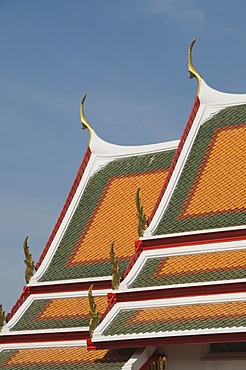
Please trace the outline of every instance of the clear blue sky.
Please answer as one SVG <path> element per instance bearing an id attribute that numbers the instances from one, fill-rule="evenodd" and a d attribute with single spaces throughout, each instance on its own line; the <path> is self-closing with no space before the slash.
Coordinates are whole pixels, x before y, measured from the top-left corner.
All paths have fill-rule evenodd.
<path id="1" fill-rule="evenodd" d="M 244 0 L 229 1 L 157 0 L 0 0 L 0 171 L 1 175 L 0 190 L 0 246 L 1 250 L 0 269 L 0 301 L 8 312 L 21 292 L 24 281 L 24 269 L 22 245 L 25 236 L 29 234 L 29 244 L 35 260 L 39 257 L 59 214 L 80 163 L 87 144 L 88 135 L 86 131 L 81 131 L 79 119 L 79 103 L 85 90 L 88 94 L 86 105 L 86 116 L 98 134 L 107 141 L 124 145 L 141 144 L 179 139 L 192 106 L 196 89 L 196 81 L 188 79 L 187 64 L 187 49 L 193 37 L 198 37 L 194 48 L 193 59 L 195 65 L 209 85 L 221 91 L 246 93 L 246 81 L 245 62 L 246 57 L 245 22 L 246 4 Z"/>

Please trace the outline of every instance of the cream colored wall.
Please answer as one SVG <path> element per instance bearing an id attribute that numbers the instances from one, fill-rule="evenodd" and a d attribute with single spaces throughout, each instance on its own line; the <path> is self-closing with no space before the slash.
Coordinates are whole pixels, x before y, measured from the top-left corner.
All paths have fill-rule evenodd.
<path id="1" fill-rule="evenodd" d="M 164 348 L 161 348 L 161 352 L 167 356 L 167 366 L 166 370 L 246 370 L 246 360 L 228 360 L 224 361 L 220 360 L 201 360 L 204 349 L 203 345 L 178 345 L 176 346 L 168 346 Z"/>

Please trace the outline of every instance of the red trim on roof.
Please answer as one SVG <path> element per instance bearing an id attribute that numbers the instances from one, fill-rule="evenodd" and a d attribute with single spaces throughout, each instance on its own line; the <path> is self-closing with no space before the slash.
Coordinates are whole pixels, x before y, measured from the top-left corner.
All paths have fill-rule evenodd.
<path id="1" fill-rule="evenodd" d="M 232 333 L 212 334 L 192 335 L 167 337 L 169 336 L 161 337 L 153 337 L 140 339 L 138 338 L 125 340 L 109 341 L 97 342 L 93 342 L 88 338 L 87 343 L 88 350 L 112 349 L 123 348 L 133 348 L 149 346 L 162 346 L 167 345 L 188 344 L 211 343 L 242 342 L 246 342 L 246 331 L 241 333 Z"/>
<path id="2" fill-rule="evenodd" d="M 101 315 L 100 320 L 102 321 L 108 313 L 112 308 L 116 302 L 116 294 L 114 293 L 108 293 L 107 295 L 108 301 L 107 306 L 103 314 Z"/>
<path id="3" fill-rule="evenodd" d="M 36 264 L 36 270 L 38 269 L 44 258 L 57 232 L 64 218 L 78 187 L 86 167 L 89 161 L 91 154 L 90 148 L 88 146 L 87 148 L 80 166 L 72 186 L 70 190 L 67 198 L 60 214 L 55 225 L 47 242 L 42 252 L 38 262 Z"/>
<path id="4" fill-rule="evenodd" d="M 187 246 L 196 245 L 216 243 L 224 242 L 228 242 L 246 239 L 246 229 L 238 229 L 236 230 L 226 230 L 213 232 L 201 233 L 185 235 L 173 236 L 170 233 L 170 236 L 156 239 L 149 239 L 137 240 L 135 243 L 135 252 L 123 273 L 122 277 L 124 280 L 134 265 L 143 250 L 149 250 L 162 249 L 166 248 Z"/>
<path id="5" fill-rule="evenodd" d="M 16 302 L 8 314 L 6 318 L 8 323 L 12 317 L 21 306 L 28 297 L 33 294 L 48 294 L 64 292 L 87 291 L 93 282 L 93 290 L 104 290 L 112 288 L 112 280 L 94 281 L 92 280 L 88 282 L 78 282 L 58 284 L 55 283 L 51 285 L 36 285 L 24 286 L 23 291 L 21 295 Z"/>
<path id="6" fill-rule="evenodd" d="M 193 123 L 200 105 L 200 101 L 197 95 L 196 98 L 192 108 L 187 122 L 180 141 L 176 151 L 169 169 L 168 174 L 166 178 L 157 200 L 151 214 L 148 219 L 148 225 L 149 225 L 153 218 L 161 201 L 162 198 L 167 187 L 175 167 L 185 142 Z"/>
<path id="7" fill-rule="evenodd" d="M 156 287 L 156 289 L 150 290 L 132 291 L 130 290 L 126 292 L 122 293 L 117 292 L 115 293 L 108 293 L 108 296 L 113 304 L 111 307 L 116 303 L 121 302 L 129 302 L 138 301 L 153 300 L 167 298 L 187 297 L 192 296 L 201 296 L 205 295 L 237 293 L 246 292 L 246 282 L 239 282 L 235 283 L 224 283 L 208 284 L 193 286 L 180 287 L 162 288 Z"/>
<path id="8" fill-rule="evenodd" d="M 76 192 L 91 155 L 90 147 L 87 148 L 74 181 L 64 205 L 55 225 L 47 242 L 40 256 L 39 260 L 36 264 L 35 268 L 37 270 L 45 257 L 52 242 L 62 222 Z M 25 286 L 23 289 L 23 291 L 13 307 L 12 307 L 11 311 L 7 316 L 8 322 L 10 319 L 26 299 L 30 294 L 29 287 Z M 47 292 L 43 286 L 41 293 Z"/>
<path id="9" fill-rule="evenodd" d="M 47 342 L 59 341 L 80 340 L 86 340 L 90 338 L 90 334 L 89 330 L 81 331 L 82 330 L 78 331 L 71 332 L 63 331 L 65 332 L 47 333 L 42 333 L 24 334 L 8 335 L 8 334 L 0 336 L 0 344 L 5 344 L 24 343 Z"/>
<path id="10" fill-rule="evenodd" d="M 131 269 L 134 265 L 138 258 L 142 252 L 142 241 L 140 240 L 136 240 L 135 243 L 135 250 L 134 254 L 131 258 L 125 270 L 122 275 L 122 279 L 126 279 L 125 278 L 130 271 Z"/>
<path id="11" fill-rule="evenodd" d="M 207 244 L 225 242 L 237 241 L 246 239 L 246 229 L 235 229 L 233 230 L 227 230 L 219 231 L 194 234 L 190 234 L 175 236 L 170 235 L 169 237 L 155 239 L 151 239 L 141 240 L 142 242 L 141 246 L 142 250 L 162 249 L 165 248 L 187 246 L 201 244 Z"/>
<path id="12" fill-rule="evenodd" d="M 156 289 L 150 290 L 136 290 L 132 291 L 130 290 L 123 293 L 115 292 L 107 294 L 108 299 L 108 303 L 105 311 L 101 317 L 101 321 L 103 320 L 116 303 L 125 302 L 130 302 L 161 299 L 168 298 L 187 297 L 209 295 L 225 294 L 246 292 L 246 282 L 240 282 L 238 283 L 226 283 L 208 284 L 193 286 L 180 287 L 162 288 L 156 287 Z"/>

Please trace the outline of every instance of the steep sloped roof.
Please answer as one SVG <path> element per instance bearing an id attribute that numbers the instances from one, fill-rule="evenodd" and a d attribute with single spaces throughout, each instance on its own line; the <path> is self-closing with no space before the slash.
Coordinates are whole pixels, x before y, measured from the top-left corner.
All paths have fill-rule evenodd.
<path id="1" fill-rule="evenodd" d="M 227 94 L 211 89 L 193 68 L 194 74 L 198 80 L 198 89 L 196 101 L 196 112 L 189 127 L 181 138 L 176 160 L 157 205 L 148 227 L 138 244 L 138 248 L 127 269 L 128 274 L 120 285 L 119 290 L 112 295 L 103 320 L 95 330 L 92 342 L 99 348 L 132 346 L 135 342 L 140 345 L 181 343 L 214 342 L 222 335 L 221 341 L 230 341 L 238 335 L 241 339 L 245 340 L 246 319 L 245 290 L 246 238 L 245 230 L 246 220 L 246 209 L 244 195 L 246 175 L 245 157 L 246 147 L 246 95 Z"/>
<path id="2" fill-rule="evenodd" d="M 176 234 L 224 229 L 246 225 L 246 211 L 243 197 L 246 174 L 245 169 L 246 116 L 246 95 L 241 94 L 224 94 L 212 89 L 202 80 L 199 95 L 200 105 L 193 123 L 185 142 L 172 176 L 158 208 L 144 236 L 148 238 L 156 235 Z"/>
<path id="3" fill-rule="evenodd" d="M 44 330 L 47 334 L 47 329 L 78 328 L 82 329 L 83 328 L 89 331 L 89 324 L 90 318 L 88 300 L 87 294 L 77 293 L 70 294 L 69 298 L 63 293 L 51 298 L 46 295 L 42 294 L 38 297 L 35 295 L 30 296 L 32 299 L 30 304 L 26 301 L 26 308 L 23 307 L 24 311 L 18 320 L 12 323 L 10 322 L 5 328 L 4 333 L 8 327 L 10 332 Z M 97 308 L 100 313 L 103 313 L 107 305 L 107 296 L 104 291 L 104 295 L 100 292 L 94 292 L 94 297 Z"/>
<path id="4" fill-rule="evenodd" d="M 187 342 L 230 341 L 233 334 L 245 339 L 246 317 L 245 272 L 246 262 L 246 235 L 223 240 L 219 238 L 222 232 L 244 229 L 246 218 L 244 203 L 246 122 L 246 95 L 224 94 L 210 89 L 193 68 L 199 83 L 197 96 L 180 143 L 176 141 L 139 147 L 122 147 L 106 143 L 98 138 L 86 120 L 81 122 L 90 130 L 91 142 L 62 212 L 37 265 L 38 269 L 13 310 L 0 336 L 0 367 L 11 370 L 24 369 L 63 369 L 130 368 L 134 361 L 133 350 L 110 352 L 108 348 L 134 347 Z M 88 286 L 93 283 L 98 285 L 94 293 L 99 312 L 105 310 L 101 322 L 90 339 L 88 330 L 89 318 L 89 305 L 86 298 Z M 115 244 L 115 253 L 121 272 L 126 268 L 119 290 L 113 292 L 109 287 L 112 278 L 109 248 L 113 240 Z M 134 243 L 138 239 L 135 197 L 137 188 L 141 188 L 141 201 L 150 223 L 142 238 Z M 156 349 L 152 347 L 143 356 L 136 368 L 140 368 Z M 86 344 L 91 349 L 106 349 L 101 352 L 87 352 Z M 205 242 L 204 234 L 211 235 Z M 195 242 L 191 236 L 198 235 Z M 129 359 L 130 365 L 124 366 Z"/>
<path id="5" fill-rule="evenodd" d="M 194 143 L 186 161 L 182 174 L 174 191 L 170 201 L 155 232 L 156 235 L 181 232 L 194 230 L 213 229 L 224 227 L 242 225 L 246 225 L 246 212 L 244 196 L 244 185 L 246 178 L 246 171 L 244 155 L 246 151 L 246 105 L 242 105 L 225 108 L 207 121 L 200 127 Z"/>
<path id="6" fill-rule="evenodd" d="M 90 318 L 88 296 L 88 288 L 93 282 L 95 286 L 93 294 L 97 309 L 100 314 L 104 312 L 108 302 L 107 293 L 112 292 L 109 288 L 112 277 L 109 247 L 113 239 L 115 244 L 115 253 L 122 272 L 134 253 L 135 241 L 138 237 L 135 198 L 137 188 L 141 188 L 141 197 L 146 215 L 150 214 L 167 175 L 178 141 L 137 147 L 121 147 L 104 142 L 92 131 L 92 139 L 61 214 L 37 265 L 37 270 L 9 315 L 8 320 L 0 335 L 0 367 L 14 370 L 18 368 L 27 369 L 75 369 L 80 368 L 91 369 L 98 368 L 113 369 L 122 368 L 132 355 L 134 350 L 115 352 L 88 352 L 85 340 L 90 338 L 89 326 Z M 139 363 L 144 364 L 151 355 L 144 355 Z M 133 358 L 130 363 L 135 363 L 138 358 Z M 47 343 L 47 347 L 43 343 Z"/>
<path id="7" fill-rule="evenodd" d="M 234 294 L 217 294 L 191 297 L 169 298 L 165 299 L 127 302 L 122 302 L 116 303 L 104 320 L 96 329 L 93 338 L 93 344 L 104 347 L 110 346 L 106 342 L 115 343 L 115 347 L 123 347 L 129 345 L 133 345 L 133 341 L 137 342 L 142 340 L 147 345 L 156 342 L 151 342 L 154 338 L 158 338 L 160 345 L 165 342 L 167 344 L 172 344 L 175 337 L 178 344 L 178 337 L 182 337 L 185 343 L 185 336 L 191 342 L 196 343 L 198 336 L 204 336 L 204 344 L 207 340 L 206 335 L 223 335 L 230 334 L 245 335 L 246 321 L 246 293 L 236 293 Z M 214 340 L 209 337 L 209 341 Z"/>
<path id="8" fill-rule="evenodd" d="M 97 369 L 114 370 L 121 369 L 133 354 L 134 350 L 130 349 L 114 350 L 88 351 L 86 347 L 79 346 L 67 347 L 57 347 L 17 349 L 5 349 L 0 354 L 0 369 L 17 370 L 21 369 L 42 370 L 50 369 L 51 370 L 75 370 L 79 369 L 92 370 Z"/>
<path id="9" fill-rule="evenodd" d="M 125 268 L 134 251 L 134 240 L 138 239 L 135 206 L 135 197 L 136 189 L 140 187 L 146 215 L 150 213 L 165 179 L 175 150 L 167 150 L 146 154 L 129 156 L 122 159 L 115 159 L 101 168 L 89 178 L 82 195 L 57 247 L 56 251 L 45 272 L 38 280 L 42 282 L 49 281 L 110 276 L 111 271 L 109 248 L 113 239 L 115 243 L 115 252 L 120 263 L 121 271 Z"/>
<path id="10" fill-rule="evenodd" d="M 129 288 L 154 287 L 157 286 L 167 286 L 208 282 L 218 282 L 232 280 L 246 280 L 246 250 L 242 249 L 236 250 L 210 251 L 194 253 L 194 247 L 192 252 L 183 254 L 185 253 L 181 249 L 178 255 L 177 252 L 172 254 L 173 251 L 167 251 L 163 252 L 164 256 L 154 257 L 147 258 L 145 263 L 138 271 L 133 281 L 130 281 Z"/>

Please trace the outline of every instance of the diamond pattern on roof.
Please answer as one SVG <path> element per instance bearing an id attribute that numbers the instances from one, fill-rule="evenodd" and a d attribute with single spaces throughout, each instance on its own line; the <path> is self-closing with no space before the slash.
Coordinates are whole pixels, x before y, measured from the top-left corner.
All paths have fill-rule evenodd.
<path id="1" fill-rule="evenodd" d="M 5 350 L 0 353 L 0 369 L 17 370 L 27 369 L 30 370 L 76 370 L 83 369 L 87 370 L 100 369 L 116 370 L 121 369 L 125 362 L 131 357 L 134 350 L 130 349 L 116 350 L 106 350 L 88 351 L 86 347 L 54 347 L 52 348 L 37 348 L 31 349 Z"/>
<path id="2" fill-rule="evenodd" d="M 82 263 L 97 263 L 101 261 L 109 262 L 109 246 L 114 239 L 117 259 L 127 259 L 131 257 L 133 253 L 133 243 L 138 237 L 135 206 L 135 195 L 137 187 L 141 187 L 141 197 L 143 201 L 145 211 L 148 215 L 152 209 L 168 170 L 164 171 L 157 171 L 134 175 L 128 175 L 116 177 L 109 179 L 102 196 L 95 210 L 88 229 L 83 233 L 71 254 L 66 266 L 71 266 Z M 97 245 L 97 248 L 91 248 L 92 245 Z M 104 220 L 103 227 L 101 221 Z M 120 233 L 115 231 L 120 229 Z M 120 210 L 119 211 L 119 207 L 124 207 Z"/>
<path id="3" fill-rule="evenodd" d="M 194 254 L 190 254 L 177 256 L 172 256 L 153 258 L 148 259 L 134 281 L 129 287 L 132 288 L 156 286 L 193 283 L 225 280 L 242 279 L 246 279 L 246 250 L 235 250 L 233 251 L 223 251 Z"/>
<path id="4" fill-rule="evenodd" d="M 147 216 L 150 214 L 166 177 L 174 153 L 173 149 L 165 152 L 130 157 L 110 162 L 91 177 L 79 202 L 72 218 L 64 234 L 56 252 L 49 266 L 39 281 L 50 281 L 81 278 L 86 278 L 111 275 L 111 266 L 109 252 L 111 241 L 115 240 L 115 252 L 122 272 L 134 252 L 134 241 L 138 238 L 137 231 L 137 222 L 135 202 L 135 194 L 137 187 L 141 187 L 141 199 Z"/>
<path id="5" fill-rule="evenodd" d="M 58 328 L 79 327 L 89 326 L 90 317 L 89 310 L 90 309 L 87 297 L 74 298 L 39 299 L 33 301 L 33 302 L 17 323 L 11 328 L 11 331 L 27 330 L 54 329 Z M 96 296 L 94 297 L 98 312 L 102 314 L 105 310 L 107 305 L 107 296 Z"/>
<path id="6" fill-rule="evenodd" d="M 131 309 L 124 309 L 119 312 L 110 323 L 108 327 L 103 331 L 103 336 L 126 334 L 132 334 L 147 333 L 162 332 L 181 331 L 203 329 L 239 327 L 243 326 L 246 327 L 246 302 L 238 302 L 212 303 L 199 304 L 181 305 L 162 307 Z"/>
<path id="7" fill-rule="evenodd" d="M 197 230 L 212 229 L 233 226 L 246 225 L 246 210 L 244 197 L 246 178 L 245 156 L 246 144 L 246 105 L 235 106 L 224 109 L 207 121 L 200 127 L 197 135 L 179 180 L 155 233 L 157 235 Z"/>
<path id="8" fill-rule="evenodd" d="M 190 192 L 188 195 L 188 200 L 179 217 L 182 218 L 200 215 L 234 212 L 239 212 L 246 209 L 244 189 L 238 187 L 238 183 L 246 183 L 246 168 L 245 164 L 246 142 L 246 125 L 239 125 L 220 129 L 216 131 L 212 138 L 208 152 L 205 157 L 202 166 L 198 172 Z M 226 178 L 226 184 L 221 179 Z"/>

